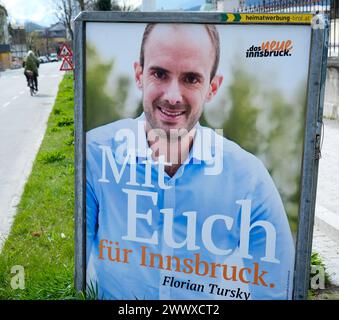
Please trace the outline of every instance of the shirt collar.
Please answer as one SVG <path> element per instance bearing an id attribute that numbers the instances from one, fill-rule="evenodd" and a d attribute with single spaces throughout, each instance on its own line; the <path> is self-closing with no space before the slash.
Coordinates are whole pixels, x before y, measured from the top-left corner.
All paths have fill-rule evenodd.
<path id="1" fill-rule="evenodd" d="M 214 132 L 210 128 L 202 127 L 199 122 L 195 125 L 196 131 L 192 147 L 188 158 L 187 161 L 189 161 L 193 158 L 193 161 L 198 161 L 209 162 L 213 160 L 213 140 L 212 142 Z"/>
<path id="2" fill-rule="evenodd" d="M 209 163 L 213 160 L 214 152 L 213 141 L 215 134 L 212 129 L 201 126 L 199 122 L 195 125 L 196 131 L 195 136 L 193 142 L 193 144 L 188 157 L 184 163 L 185 165 L 191 161 L 194 163 L 198 163 L 203 162 Z M 136 140 L 136 145 L 135 154 L 138 162 L 142 162 L 143 160 L 147 159 L 147 153 L 151 154 L 152 151 L 148 144 L 146 136 L 145 127 L 145 116 L 143 112 L 139 117 L 135 119 L 136 126 L 133 126 L 133 130 L 135 134 Z M 118 157 L 122 155 L 118 155 Z"/>

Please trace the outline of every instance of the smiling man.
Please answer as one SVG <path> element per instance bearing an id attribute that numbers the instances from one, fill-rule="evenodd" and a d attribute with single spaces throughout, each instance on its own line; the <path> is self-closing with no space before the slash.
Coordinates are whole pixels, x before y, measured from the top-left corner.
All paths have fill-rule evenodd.
<path id="1" fill-rule="evenodd" d="M 212 25 L 184 24 L 147 24 L 143 36 L 139 61 L 134 63 L 136 85 L 142 92 L 143 113 L 138 119 L 125 119 L 91 130 L 87 135 L 86 175 L 87 245 L 87 283 L 98 286 L 100 299 L 291 299 L 294 259 L 294 248 L 290 230 L 284 208 L 276 187 L 264 166 L 258 159 L 235 144 L 208 128 L 200 126 L 199 121 L 205 105 L 216 95 L 222 83 L 223 77 L 217 73 L 220 54 L 220 42 L 216 27 Z"/>
<path id="2" fill-rule="evenodd" d="M 216 68 L 219 62 L 220 50 L 219 38 L 215 27 L 192 25 L 185 26 L 179 25 L 147 25 L 142 44 L 140 62 L 134 65 L 137 85 L 143 91 L 143 104 L 147 122 L 147 130 L 151 128 L 156 129 L 161 128 L 167 132 L 171 129 L 180 129 L 185 128 L 188 132 L 196 125 L 203 111 L 204 104 L 212 99 L 222 82 L 222 76 L 216 75 Z M 195 35 L 199 32 L 199 38 Z"/>
<path id="3" fill-rule="evenodd" d="M 202 114 L 204 104 L 212 99 L 217 92 L 222 82 L 223 77 L 215 74 L 219 62 L 220 52 L 219 36 L 214 26 L 182 25 L 161 25 L 149 24 L 145 30 L 141 47 L 140 62 L 134 64 L 136 82 L 138 87 L 142 90 L 144 111 L 146 119 L 146 131 L 151 141 L 154 133 L 160 141 L 155 148 L 159 149 L 159 153 L 165 155 L 166 163 L 173 164 L 164 168 L 168 174 L 173 175 L 179 166 L 186 158 L 191 147 L 195 131 L 194 127 L 198 122 Z M 153 149 L 155 155 L 158 151 Z M 200 36 L 196 37 L 197 31 Z M 166 133 L 161 136 L 161 132 Z"/>

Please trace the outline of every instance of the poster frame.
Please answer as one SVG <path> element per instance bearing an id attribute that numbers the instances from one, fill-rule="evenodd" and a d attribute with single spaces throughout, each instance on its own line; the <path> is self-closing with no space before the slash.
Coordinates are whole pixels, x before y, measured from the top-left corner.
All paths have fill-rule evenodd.
<path id="1" fill-rule="evenodd" d="M 75 122 L 75 247 L 75 269 L 74 284 L 77 291 L 85 291 L 86 285 L 86 205 L 85 154 L 86 156 L 85 125 L 86 115 L 85 111 L 86 53 L 85 47 L 86 39 L 86 24 L 91 22 L 112 23 L 187 23 L 232 24 L 301 25 L 310 25 L 311 31 L 311 41 L 310 52 L 309 61 L 307 88 L 307 102 L 305 120 L 305 130 L 303 150 L 301 185 L 301 195 L 299 208 L 293 288 L 293 300 L 306 300 L 309 287 L 313 231 L 318 170 L 318 165 L 321 154 L 322 121 L 326 73 L 329 26 L 326 15 L 296 14 L 251 14 L 251 16 L 260 16 L 265 19 L 248 22 L 245 14 L 235 14 L 215 12 L 85 12 L 80 13 L 74 20 L 75 30 L 74 46 L 75 76 L 75 104 L 74 108 Z M 264 17 L 269 15 L 283 17 L 295 17 L 294 22 L 267 22 Z"/>

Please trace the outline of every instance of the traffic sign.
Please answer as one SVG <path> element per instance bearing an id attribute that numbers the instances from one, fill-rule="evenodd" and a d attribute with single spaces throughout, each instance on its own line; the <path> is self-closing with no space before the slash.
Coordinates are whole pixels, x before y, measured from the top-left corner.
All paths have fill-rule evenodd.
<path id="1" fill-rule="evenodd" d="M 65 43 L 64 43 L 61 48 L 59 55 L 59 56 L 64 57 L 74 56 L 73 55 L 73 53 L 70 47 Z"/>
<path id="2" fill-rule="evenodd" d="M 64 56 L 61 67 L 60 66 L 60 71 L 70 71 L 74 69 L 74 67 L 71 61 L 71 57 Z"/>

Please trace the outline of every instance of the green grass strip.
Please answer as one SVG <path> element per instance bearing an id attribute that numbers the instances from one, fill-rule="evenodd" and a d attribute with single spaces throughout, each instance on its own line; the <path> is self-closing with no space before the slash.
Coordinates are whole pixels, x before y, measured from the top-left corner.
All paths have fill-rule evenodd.
<path id="1" fill-rule="evenodd" d="M 55 104 L 49 118 L 47 130 L 20 202 L 12 229 L 0 255 L 0 299 L 69 299 L 75 296 L 73 285 L 74 261 L 74 220 L 73 216 L 74 208 L 74 100 L 72 74 L 66 74 L 60 85 Z M 16 274 L 11 274 L 12 267 L 18 265 L 23 266 L 25 274 L 24 289 L 12 289 L 11 282 Z"/>

